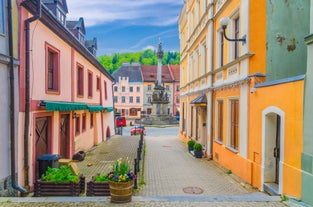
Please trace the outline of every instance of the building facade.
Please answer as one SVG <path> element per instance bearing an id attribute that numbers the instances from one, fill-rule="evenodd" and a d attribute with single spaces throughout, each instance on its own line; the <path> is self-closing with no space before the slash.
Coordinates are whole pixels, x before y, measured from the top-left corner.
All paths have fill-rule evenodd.
<path id="1" fill-rule="evenodd" d="M 20 104 L 18 136 L 19 140 L 18 157 L 19 163 L 19 183 L 29 189 L 33 188 L 34 179 L 39 178 L 37 158 L 44 154 L 58 154 L 63 158 L 71 158 L 75 152 L 88 149 L 114 135 L 113 102 L 113 78 L 96 59 L 95 55 L 85 43 L 84 38 L 84 28 L 82 18 L 77 23 L 77 33 L 66 27 L 67 4 L 65 0 L 59 1 L 39 1 L 31 0 L 29 1 L 20 1 L 19 14 L 19 40 L 20 44 L 19 53 L 21 61 L 19 70 Z"/>
<path id="2" fill-rule="evenodd" d="M 1 81 L 0 86 L 0 90 L 3 97 L 0 102 L 1 109 L 0 110 L 1 115 L 0 120 L 1 127 L 0 131 L 1 135 L 0 140 L 1 144 L 0 148 L 1 164 L 2 166 L 0 170 L 0 196 L 12 196 L 17 195 L 17 179 L 20 175 L 17 171 L 17 159 L 16 152 L 18 152 L 17 142 L 18 106 L 19 101 L 18 94 L 18 66 L 19 62 L 18 55 L 18 44 L 17 39 L 18 31 L 16 26 L 18 23 L 18 17 L 16 1 L 6 0 L 1 0 L 0 3 L 0 77 Z"/>
<path id="3" fill-rule="evenodd" d="M 308 34 L 305 38 L 305 41 L 307 45 L 307 70 L 305 79 L 304 100 L 303 138 L 303 149 L 301 157 L 302 177 L 302 188 L 301 186 L 302 193 L 302 197 L 303 201 L 313 206 L 313 200 L 312 196 L 313 190 L 313 130 L 311 124 L 313 121 L 312 116 L 313 118 L 313 111 L 311 107 L 310 107 L 313 102 L 313 95 L 311 91 L 313 90 L 313 75 L 312 71 L 313 61 L 312 56 L 313 58 L 313 28 L 312 23 L 313 11 L 312 7 L 313 3 L 311 0 L 311 4 L 310 17 L 311 17 L 310 26 L 310 30 Z"/>
<path id="4" fill-rule="evenodd" d="M 115 112 L 119 112 L 123 116 L 130 118 L 140 118 L 141 112 L 143 109 L 143 88 L 142 75 L 139 63 L 128 64 L 130 63 L 123 63 L 121 67 L 112 74 L 116 81 L 114 87 L 114 102 Z"/>
<path id="5" fill-rule="evenodd" d="M 179 25 L 181 52 L 181 112 L 180 133 L 183 140 L 193 139 L 200 143 L 204 146 L 207 157 L 217 162 L 257 188 L 275 194 L 286 194 L 294 197 L 301 198 L 301 163 L 302 141 L 303 83 L 306 66 L 306 54 L 303 36 L 308 33 L 309 22 L 308 1 L 298 1 L 294 3 L 284 2 L 240 0 L 236 1 L 222 0 L 187 0 L 183 8 L 179 20 Z M 303 24 L 297 24 L 301 15 L 303 20 Z M 282 22 L 289 22 L 288 27 Z"/>

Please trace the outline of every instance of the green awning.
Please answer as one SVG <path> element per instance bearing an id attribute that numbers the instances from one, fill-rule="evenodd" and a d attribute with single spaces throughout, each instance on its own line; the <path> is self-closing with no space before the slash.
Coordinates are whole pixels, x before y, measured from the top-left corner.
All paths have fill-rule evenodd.
<path id="1" fill-rule="evenodd" d="M 101 105 L 90 105 L 88 106 L 89 112 L 94 112 L 103 111 L 104 109 L 105 108 Z"/>
<path id="2" fill-rule="evenodd" d="M 68 111 L 79 110 L 83 110 L 87 109 L 87 105 L 86 103 L 72 102 L 63 102 L 45 101 L 41 101 L 40 104 L 41 106 L 45 106 L 47 111 Z"/>
<path id="3" fill-rule="evenodd" d="M 111 112 L 115 109 L 112 107 L 104 107 L 104 111 L 105 109 L 107 112 Z"/>

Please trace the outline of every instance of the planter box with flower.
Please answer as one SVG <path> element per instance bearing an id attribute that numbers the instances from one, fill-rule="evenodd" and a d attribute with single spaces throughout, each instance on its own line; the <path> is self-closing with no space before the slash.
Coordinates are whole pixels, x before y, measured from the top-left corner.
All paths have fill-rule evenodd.
<path id="1" fill-rule="evenodd" d="M 110 196 L 110 190 L 108 182 L 108 175 L 107 173 L 105 174 L 101 174 L 103 175 L 98 174 L 97 176 L 92 177 L 92 180 L 87 183 L 87 191 L 86 195 L 89 196 Z"/>
<path id="2" fill-rule="evenodd" d="M 202 145 L 199 143 L 195 143 L 194 148 L 194 156 L 197 158 L 202 158 L 202 154 L 203 156 L 202 151 Z"/>
<path id="3" fill-rule="evenodd" d="M 132 194 L 134 183 L 135 178 L 136 180 L 136 176 L 133 170 L 131 170 L 130 166 L 131 166 L 130 162 L 128 158 L 124 160 L 120 158 L 116 162 L 112 167 L 112 171 L 108 173 L 108 181 L 110 189 L 111 201 L 111 202 L 116 203 L 123 203 L 130 202 L 132 199 Z"/>
<path id="4" fill-rule="evenodd" d="M 59 167 L 61 168 L 52 168 L 48 167 L 46 173 L 42 175 L 41 179 L 37 180 L 36 181 L 34 185 L 34 195 L 35 197 L 44 196 L 79 196 L 85 189 L 85 177 L 81 175 L 82 176 L 73 175 L 70 167 L 66 166 L 67 165 L 63 165 Z"/>
<path id="5" fill-rule="evenodd" d="M 191 139 L 191 141 L 190 139 L 187 143 L 189 152 L 194 150 L 195 141 Z"/>

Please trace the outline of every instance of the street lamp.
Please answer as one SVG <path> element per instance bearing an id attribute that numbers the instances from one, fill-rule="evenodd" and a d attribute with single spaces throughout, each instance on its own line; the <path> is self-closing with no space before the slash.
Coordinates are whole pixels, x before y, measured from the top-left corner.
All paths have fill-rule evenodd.
<path id="1" fill-rule="evenodd" d="M 236 42 L 241 41 L 243 45 L 246 43 L 246 36 L 245 34 L 242 38 L 238 39 L 233 39 L 229 38 L 226 36 L 226 32 L 225 31 L 229 23 L 229 18 L 223 17 L 222 19 L 221 17 L 220 24 L 222 27 L 223 31 L 223 35 L 225 39 L 229 41 L 233 41 Z"/>

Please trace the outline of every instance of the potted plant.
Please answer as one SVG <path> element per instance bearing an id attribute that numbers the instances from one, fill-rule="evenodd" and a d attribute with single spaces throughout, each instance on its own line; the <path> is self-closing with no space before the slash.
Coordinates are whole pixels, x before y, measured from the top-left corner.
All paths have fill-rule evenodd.
<path id="1" fill-rule="evenodd" d="M 85 177 L 81 175 L 82 176 L 73 175 L 70 167 L 65 165 L 61 165 L 60 168 L 54 168 L 48 167 L 47 171 L 42 175 L 41 179 L 37 180 L 36 181 L 34 185 L 34 196 L 79 196 L 80 193 L 84 191 L 85 187 Z"/>
<path id="2" fill-rule="evenodd" d="M 202 158 L 202 145 L 199 143 L 195 143 L 194 146 L 194 156 L 197 158 Z"/>
<path id="3" fill-rule="evenodd" d="M 134 183 L 135 178 L 136 180 L 136 176 L 134 172 L 131 168 L 130 162 L 128 158 L 124 159 L 120 158 L 116 162 L 111 168 L 112 171 L 108 173 L 108 181 L 110 189 L 111 201 L 111 202 L 116 203 L 123 203 L 130 202 L 132 198 L 132 194 Z"/>
<path id="4" fill-rule="evenodd" d="M 187 142 L 188 148 L 189 152 L 190 151 L 194 150 L 195 141 L 191 139 Z"/>
<path id="5" fill-rule="evenodd" d="M 108 181 L 108 174 L 106 173 L 104 174 L 99 174 L 95 176 L 92 177 L 92 180 L 87 183 L 87 191 L 86 195 L 89 196 L 110 196 L 110 191 Z"/>

